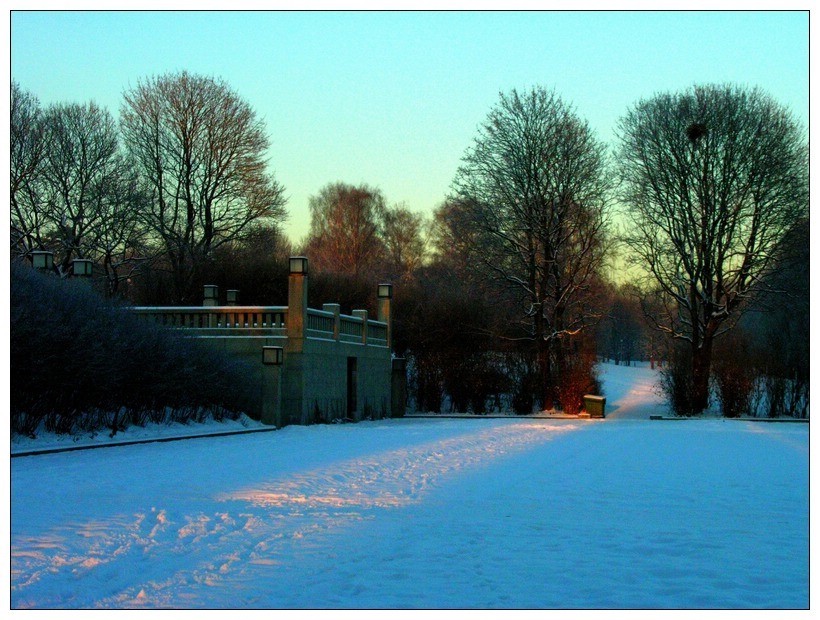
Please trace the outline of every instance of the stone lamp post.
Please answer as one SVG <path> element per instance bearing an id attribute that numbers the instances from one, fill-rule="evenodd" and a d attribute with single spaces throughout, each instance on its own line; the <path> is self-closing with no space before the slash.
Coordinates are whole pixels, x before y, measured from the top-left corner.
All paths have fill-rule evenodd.
<path id="1" fill-rule="evenodd" d="M 54 261 L 53 252 L 41 250 L 33 250 L 31 253 L 33 267 L 44 272 L 53 269 Z"/>
<path id="2" fill-rule="evenodd" d="M 90 259 L 74 259 L 72 262 L 72 274 L 77 277 L 92 277 L 93 264 Z"/>

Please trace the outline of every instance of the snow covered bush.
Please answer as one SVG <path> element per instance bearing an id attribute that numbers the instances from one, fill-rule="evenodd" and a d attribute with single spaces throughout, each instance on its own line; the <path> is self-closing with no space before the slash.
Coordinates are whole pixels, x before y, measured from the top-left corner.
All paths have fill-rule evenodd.
<path id="1" fill-rule="evenodd" d="M 124 306 L 104 299 L 82 281 L 69 281 L 36 272 L 25 264 L 13 263 L 11 270 L 11 432 L 33 436 L 41 424 L 48 430 L 60 433 L 107 428 L 114 433 L 133 424 L 143 424 L 147 421 L 189 421 L 206 416 L 233 416 L 242 410 L 249 391 L 241 366 L 216 351 L 204 348 L 201 343 L 141 319 Z"/>

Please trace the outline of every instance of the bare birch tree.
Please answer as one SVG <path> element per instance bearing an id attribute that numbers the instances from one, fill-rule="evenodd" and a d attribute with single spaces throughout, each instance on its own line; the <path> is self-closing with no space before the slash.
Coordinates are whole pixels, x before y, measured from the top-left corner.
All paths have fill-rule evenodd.
<path id="1" fill-rule="evenodd" d="M 522 337 L 536 343 L 544 407 L 551 408 L 557 396 L 569 342 L 597 320 L 594 283 L 604 257 L 604 237 L 611 181 L 606 172 L 605 146 L 595 138 L 591 129 L 557 94 L 537 87 L 529 92 L 501 94 L 499 102 L 482 125 L 455 178 L 452 198 L 473 231 L 472 240 L 486 269 L 518 293 L 522 304 Z"/>
<path id="2" fill-rule="evenodd" d="M 356 279 L 372 271 L 384 256 L 384 245 L 381 238 L 386 207 L 384 198 L 379 190 L 365 185 L 357 186 L 336 182 L 323 187 L 318 194 L 309 198 L 311 222 L 307 243 L 307 250 L 315 267 L 320 271 L 348 275 Z"/>
<path id="3" fill-rule="evenodd" d="M 255 222 L 277 223 L 286 217 L 284 189 L 267 170 L 265 155 L 269 145 L 264 125 L 250 106 L 223 81 L 182 72 L 148 79 L 125 93 L 121 116 L 121 125 L 126 145 L 140 171 L 143 187 L 149 198 L 146 222 L 152 234 L 159 240 L 172 274 L 177 301 L 184 302 L 199 292 L 192 289 L 196 272 L 219 245 L 241 238 Z"/>
<path id="4" fill-rule="evenodd" d="M 688 343 L 691 351 L 691 413 L 699 413 L 707 407 L 713 341 L 733 326 L 746 301 L 758 290 L 761 279 L 775 263 L 782 240 L 789 227 L 808 213 L 808 143 L 804 132 L 789 111 L 761 90 L 727 85 L 705 85 L 677 93 L 662 93 L 634 105 L 620 121 L 618 162 L 623 186 L 622 198 L 628 222 L 625 238 L 632 260 L 662 292 L 663 301 L 650 316 L 656 328 L 672 337 Z"/>
<path id="5" fill-rule="evenodd" d="M 421 266 L 427 252 L 427 236 L 424 218 L 420 214 L 411 212 L 404 204 L 399 204 L 385 210 L 382 235 L 390 277 L 407 280 Z"/>

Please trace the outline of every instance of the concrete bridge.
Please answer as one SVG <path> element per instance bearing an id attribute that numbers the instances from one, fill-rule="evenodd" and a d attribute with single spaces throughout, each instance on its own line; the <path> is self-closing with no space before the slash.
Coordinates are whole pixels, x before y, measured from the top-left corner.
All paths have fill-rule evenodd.
<path id="1" fill-rule="evenodd" d="M 306 424 L 344 419 L 354 421 L 404 415 L 406 395 L 406 375 L 404 359 L 393 359 L 391 351 L 391 312 L 392 284 L 379 284 L 377 289 L 378 309 L 376 320 L 369 318 L 367 310 L 353 310 L 351 315 L 341 314 L 339 304 L 327 303 L 320 309 L 307 308 L 308 260 L 304 257 L 291 257 L 288 287 L 288 306 L 258 306 L 218 305 L 218 291 L 216 286 L 205 286 L 203 307 L 135 307 L 134 311 L 172 328 L 183 330 L 191 336 L 204 339 L 211 345 L 245 361 L 258 387 L 248 414 L 276 427 L 292 424 Z M 235 291 L 229 291 L 228 300 L 236 299 Z"/>

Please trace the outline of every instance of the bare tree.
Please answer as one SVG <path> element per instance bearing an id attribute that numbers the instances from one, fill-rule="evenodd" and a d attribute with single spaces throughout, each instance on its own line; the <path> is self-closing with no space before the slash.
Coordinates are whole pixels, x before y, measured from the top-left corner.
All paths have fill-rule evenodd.
<path id="1" fill-rule="evenodd" d="M 318 194 L 309 199 L 311 222 L 306 248 L 316 268 L 321 271 L 347 275 L 357 279 L 374 270 L 384 254 L 382 235 L 386 207 L 384 198 L 379 190 L 365 185 L 357 186 L 336 182 L 325 186 Z"/>
<path id="2" fill-rule="evenodd" d="M 143 187 L 149 198 L 146 223 L 161 244 L 172 273 L 177 300 L 181 302 L 191 296 L 195 273 L 219 245 L 241 238 L 257 221 L 278 222 L 286 217 L 284 190 L 267 171 L 265 155 L 269 144 L 264 125 L 247 102 L 220 80 L 182 72 L 148 79 L 125 93 L 120 119 L 125 143 L 140 171 Z"/>
<path id="3" fill-rule="evenodd" d="M 634 285 L 627 283 L 617 287 L 613 287 L 607 304 L 608 308 L 599 325 L 598 338 L 598 352 L 619 364 L 624 362 L 628 365 L 632 360 L 643 360 L 647 355 L 648 346 L 646 336 L 647 328 L 641 310 L 640 300 Z M 651 361 L 654 367 L 654 358 L 650 357 Z"/>
<path id="4" fill-rule="evenodd" d="M 473 232 L 470 239 L 480 248 L 475 253 L 491 273 L 518 292 L 523 307 L 522 336 L 536 343 L 542 387 L 542 402 L 547 409 L 554 404 L 564 365 L 564 356 L 571 338 L 579 335 L 597 319 L 594 284 L 604 256 L 603 234 L 607 219 L 607 197 L 612 185 L 606 171 L 605 148 L 584 121 L 554 93 L 536 87 L 529 92 L 503 94 L 480 129 L 473 146 L 467 151 L 453 184 L 453 201 Z"/>
<path id="5" fill-rule="evenodd" d="M 46 226 L 45 211 L 41 208 L 43 187 L 43 169 L 47 148 L 47 143 L 41 109 L 38 99 L 32 94 L 22 89 L 16 81 L 11 84 L 10 135 L 10 186 L 11 238 L 12 254 L 17 255 L 24 255 L 33 249 L 42 248 L 45 243 L 44 234 Z"/>
<path id="6" fill-rule="evenodd" d="M 390 276 L 401 279 L 408 279 L 421 266 L 427 252 L 427 238 L 425 221 L 422 215 L 411 211 L 401 203 L 385 210 L 382 235 Z"/>
<path id="7" fill-rule="evenodd" d="M 461 277 L 468 277 L 473 271 L 472 266 L 480 262 L 480 243 L 479 234 L 472 225 L 471 215 L 465 205 L 457 200 L 451 199 L 441 204 L 434 212 L 431 230 L 431 241 L 434 260 L 445 265 Z"/>
<path id="8" fill-rule="evenodd" d="M 117 128 L 110 113 L 95 104 L 54 104 L 42 111 L 34 98 L 13 84 L 12 101 L 11 214 L 13 242 L 17 253 L 25 253 L 37 247 L 54 250 L 56 270 L 63 275 L 71 274 L 70 264 L 73 258 L 89 258 L 102 265 L 107 276 L 109 295 L 116 292 L 110 268 L 112 257 L 116 254 L 135 250 L 139 207 L 134 191 L 135 177 L 119 152 Z"/>
<path id="9" fill-rule="evenodd" d="M 146 196 L 139 190 L 136 172 L 132 165 L 118 158 L 111 172 L 102 179 L 95 192 L 96 198 L 95 211 L 98 216 L 94 227 L 87 231 L 85 243 L 89 253 L 100 267 L 105 281 L 105 291 L 108 296 L 118 295 L 122 282 L 130 282 L 154 257 L 154 251 L 149 245 L 149 237 L 144 220 L 147 203 Z"/>
<path id="10" fill-rule="evenodd" d="M 43 170 L 45 185 L 41 204 L 35 208 L 43 210 L 59 249 L 56 262 L 61 273 L 69 273 L 72 258 L 90 258 L 89 241 L 94 229 L 104 223 L 105 216 L 106 190 L 115 175 L 120 175 L 122 163 L 118 153 L 118 138 L 116 125 L 110 113 L 93 103 L 87 104 L 55 104 L 46 109 L 44 117 L 48 143 Z"/>
<path id="11" fill-rule="evenodd" d="M 620 150 L 618 159 L 623 188 L 622 198 L 629 223 L 625 238 L 633 260 L 661 290 L 665 302 L 651 317 L 656 328 L 676 339 L 688 342 L 691 348 L 691 413 L 699 413 L 708 406 L 708 388 L 714 339 L 733 327 L 746 300 L 755 293 L 763 275 L 773 266 L 782 239 L 789 226 L 808 213 L 808 146 L 804 132 L 788 111 L 760 89 L 708 84 L 677 93 L 660 94 L 635 104 L 619 123 Z"/>

